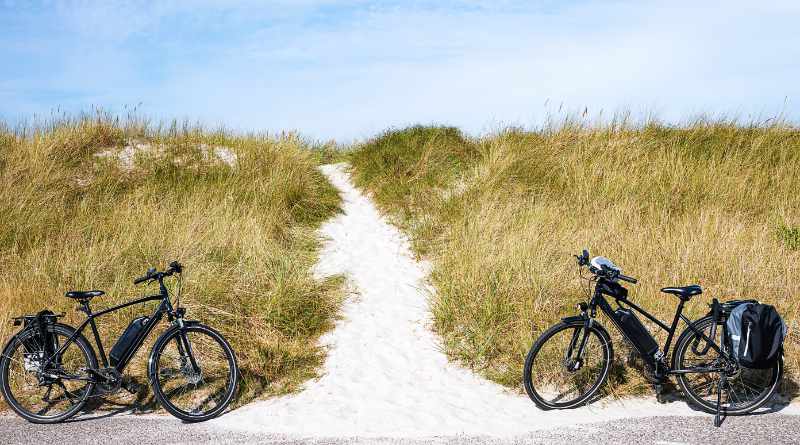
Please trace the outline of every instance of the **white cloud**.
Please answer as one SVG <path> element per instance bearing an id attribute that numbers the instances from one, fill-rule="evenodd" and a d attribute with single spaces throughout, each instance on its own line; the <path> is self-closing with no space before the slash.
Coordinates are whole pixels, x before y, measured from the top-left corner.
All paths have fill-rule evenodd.
<path id="1" fill-rule="evenodd" d="M 304 2 L 232 4 L 209 1 L 189 7 L 178 2 L 157 10 L 124 4 L 103 8 L 74 9 L 65 16 L 70 30 L 81 30 L 55 74 L 30 81 L 24 86 L 79 90 L 96 103 L 113 106 L 143 102 L 145 112 L 163 116 L 184 116 L 244 129 L 297 129 L 316 137 L 358 138 L 367 136 L 386 127 L 417 122 L 444 122 L 479 131 L 499 122 L 533 125 L 561 103 L 570 111 L 589 106 L 590 113 L 628 108 L 635 112 L 657 111 L 664 119 L 677 120 L 701 112 L 755 115 L 780 112 L 788 95 L 788 116 L 800 119 L 800 86 L 795 80 L 800 72 L 800 41 L 796 25 L 800 9 L 794 2 L 764 4 L 708 3 L 575 2 L 567 6 L 542 3 L 531 8 L 524 3 L 456 2 L 434 5 L 401 2 L 377 7 L 368 2 Z M 198 40 L 186 40 L 171 25 L 187 27 Z M 9 103 L 25 104 L 25 98 L 20 95 Z"/>

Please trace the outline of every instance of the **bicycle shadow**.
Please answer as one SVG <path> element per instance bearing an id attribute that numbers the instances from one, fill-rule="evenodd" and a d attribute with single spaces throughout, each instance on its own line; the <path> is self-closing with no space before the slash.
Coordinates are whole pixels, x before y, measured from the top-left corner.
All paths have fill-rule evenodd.
<path id="1" fill-rule="evenodd" d="M 784 376 L 778 390 L 766 404 L 760 408 L 744 415 L 760 415 L 776 413 L 781 411 L 788 407 L 792 402 L 800 393 L 800 386 L 793 378 Z M 695 405 L 685 397 L 680 389 L 674 382 L 670 381 L 670 385 L 664 385 L 670 389 L 664 393 L 663 402 L 667 404 L 678 402 L 687 404 L 692 411 L 702 412 L 706 412 Z"/>
<path id="2" fill-rule="evenodd" d="M 157 405 L 153 396 L 145 389 L 132 396 L 95 396 L 88 400 L 78 416 L 66 420 L 64 423 L 81 422 L 105 419 L 124 414 L 146 414 L 155 412 Z M 133 397 L 132 401 L 125 400 Z"/>
<path id="3" fill-rule="evenodd" d="M 754 411 L 744 414 L 729 415 L 724 409 L 720 412 L 720 422 L 719 426 L 722 426 L 729 417 L 758 416 L 777 413 L 783 410 L 789 406 L 798 393 L 798 384 L 790 379 L 786 379 L 781 385 L 781 389 L 763 406 Z M 663 403 L 667 404 L 677 402 L 684 403 L 693 411 L 714 416 L 707 411 L 697 406 L 693 403 L 685 398 L 679 388 L 673 384 L 670 392 L 664 395 Z"/>
<path id="4" fill-rule="evenodd" d="M 600 391 L 584 403 L 574 408 L 593 404 L 602 400 L 615 397 L 614 387 L 628 383 L 632 380 L 629 373 L 640 375 L 647 370 L 632 363 L 625 363 L 615 360 L 612 364 L 607 383 L 607 389 Z M 789 406 L 800 393 L 800 386 L 792 376 L 784 375 L 778 390 L 771 400 L 762 407 L 750 413 L 743 415 L 762 415 L 780 412 Z M 708 414 L 708 412 L 697 406 L 686 398 L 674 380 L 670 378 L 665 381 L 662 386 L 662 394 L 658 401 L 663 404 L 668 405 L 676 402 L 686 404 L 691 410 Z M 654 395 L 655 391 L 650 386 L 649 393 L 645 390 L 644 395 Z M 729 416 L 723 411 L 721 415 L 722 423 Z M 732 418 L 739 415 L 731 415 Z"/>
<path id="5" fill-rule="evenodd" d="M 65 423 L 101 420 L 127 414 L 151 414 L 159 412 L 162 408 L 152 393 L 148 385 L 141 385 L 139 391 L 132 395 L 121 391 L 113 394 L 91 397 L 78 415 L 65 421 Z M 224 416 L 242 406 L 241 399 L 245 397 L 243 385 L 239 385 L 233 402 L 219 417 Z M 270 385 L 267 379 L 259 376 L 256 382 L 265 388 Z M 180 421 L 185 424 L 192 422 Z"/>

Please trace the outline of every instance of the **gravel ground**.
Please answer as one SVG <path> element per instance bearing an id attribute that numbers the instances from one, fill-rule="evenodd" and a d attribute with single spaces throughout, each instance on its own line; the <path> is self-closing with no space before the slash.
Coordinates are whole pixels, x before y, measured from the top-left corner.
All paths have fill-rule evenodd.
<path id="1" fill-rule="evenodd" d="M 800 416 L 774 414 L 727 418 L 721 428 L 713 427 L 711 416 L 667 417 L 653 417 L 621 420 L 583 425 L 574 428 L 547 430 L 516 437 L 455 436 L 420 439 L 392 438 L 310 438 L 306 439 L 268 434 L 254 434 L 208 428 L 202 424 L 184 424 L 170 417 L 121 415 L 109 417 L 85 417 L 59 425 L 33 425 L 15 417 L 0 415 L 0 444 L 76 443 L 89 444 L 130 444 L 141 445 L 145 443 L 185 444 L 210 443 L 241 444 L 257 443 L 272 444 L 413 444 L 556 444 L 560 443 L 581 444 L 614 443 L 637 444 L 714 443 L 795 444 L 800 442 Z"/>

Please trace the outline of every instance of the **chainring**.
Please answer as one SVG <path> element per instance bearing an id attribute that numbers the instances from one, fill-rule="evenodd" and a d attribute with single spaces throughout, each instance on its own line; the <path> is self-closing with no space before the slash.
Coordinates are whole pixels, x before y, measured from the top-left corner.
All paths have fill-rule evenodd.
<path id="1" fill-rule="evenodd" d="M 651 364 L 644 360 L 639 352 L 629 344 L 626 341 L 626 345 L 629 349 L 626 361 L 626 365 L 641 372 L 646 381 L 652 384 L 659 384 L 663 383 L 663 378 L 659 379 L 656 375 L 655 370 Z"/>
<path id="2" fill-rule="evenodd" d="M 96 386 L 99 393 L 104 394 L 109 394 L 117 392 L 121 388 L 122 382 L 122 376 L 118 370 L 114 368 L 109 367 L 107 368 L 98 369 L 97 373 L 106 379 L 104 382 L 98 382 Z"/>

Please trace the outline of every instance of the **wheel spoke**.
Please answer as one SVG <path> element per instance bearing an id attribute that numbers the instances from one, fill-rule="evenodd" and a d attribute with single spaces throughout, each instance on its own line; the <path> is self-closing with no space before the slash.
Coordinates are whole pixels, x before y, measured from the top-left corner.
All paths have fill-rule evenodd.
<path id="1" fill-rule="evenodd" d="M 4 383 L 9 394 L 9 405 L 20 414 L 42 421 L 51 421 L 74 413 L 79 405 L 84 402 L 90 382 L 81 380 L 82 369 L 94 367 L 89 357 L 91 353 L 88 346 L 74 341 L 68 344 L 58 356 L 47 358 L 43 352 L 42 343 L 31 337 L 21 337 L 0 360 L 4 364 L 8 379 Z M 48 327 L 53 338 L 53 345 L 64 345 L 72 334 L 67 328 L 59 326 Z M 50 362 L 46 370 L 42 370 L 42 364 Z M 24 333 L 20 335 L 39 335 L 32 333 Z"/>
<path id="2" fill-rule="evenodd" d="M 526 361 L 525 381 L 528 394 L 538 403 L 550 407 L 562 407 L 573 406 L 591 396 L 606 377 L 609 364 L 607 350 L 608 346 L 595 330 L 585 331 L 582 325 L 564 325 L 547 332 L 535 344 Z M 584 334 L 587 338 L 582 350 L 579 350 L 584 340 Z"/>
<path id="3" fill-rule="evenodd" d="M 230 360 L 225 347 L 214 337 L 202 330 L 189 328 L 185 333 L 188 346 L 184 345 L 177 332 L 165 344 L 159 352 L 157 358 L 158 391 L 156 393 L 163 405 L 188 418 L 204 416 L 208 413 L 218 410 L 222 403 L 226 403 L 233 390 L 235 369 L 230 368 Z M 199 371 L 195 371 L 192 362 L 193 357 Z"/>
<path id="4" fill-rule="evenodd" d="M 713 412 L 716 406 L 720 372 L 728 373 L 727 383 L 723 388 L 723 405 L 740 413 L 749 411 L 758 406 L 770 395 L 764 391 L 772 386 L 778 374 L 775 369 L 764 372 L 755 372 L 745 368 L 739 369 L 735 363 L 729 363 L 727 358 L 720 357 L 720 353 L 712 349 L 702 356 L 695 354 L 692 348 L 693 342 L 697 341 L 697 334 L 688 330 L 687 337 L 676 346 L 676 363 L 672 363 L 677 369 L 705 371 L 697 374 L 682 374 L 678 376 L 678 380 L 690 400 L 701 405 L 704 409 Z M 698 329 L 710 338 L 711 317 L 697 323 Z M 717 328 L 717 335 L 713 340 L 719 344 L 725 324 L 721 321 Z"/>

